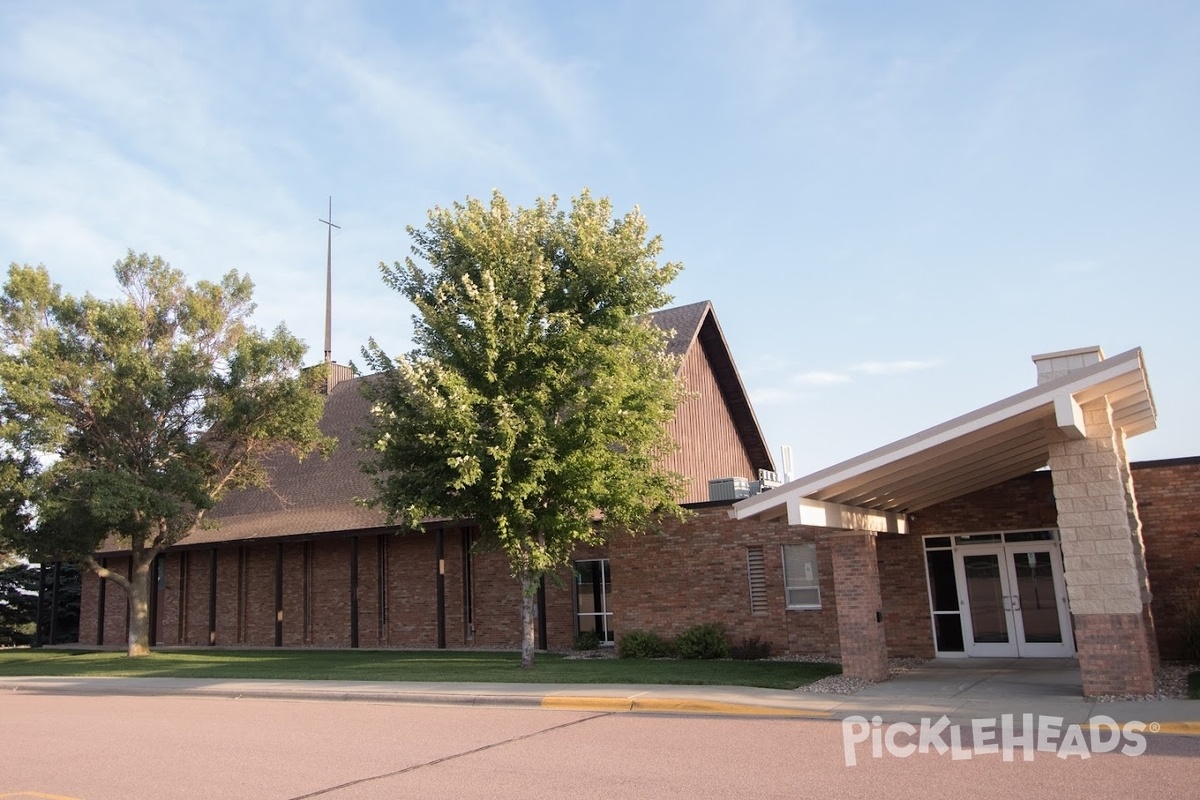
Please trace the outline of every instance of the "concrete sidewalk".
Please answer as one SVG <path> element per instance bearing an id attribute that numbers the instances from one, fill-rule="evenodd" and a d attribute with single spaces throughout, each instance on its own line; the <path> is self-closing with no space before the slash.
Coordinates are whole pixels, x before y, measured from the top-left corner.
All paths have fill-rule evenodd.
<path id="1" fill-rule="evenodd" d="M 934 662 L 847 696 L 745 687 L 648 685 L 235 680 L 156 678 L 0 677 L 0 692 L 73 694 L 168 695 L 238 698 L 413 703 L 443 705 L 514 706 L 611 712 L 683 713 L 837 719 L 880 716 L 884 722 L 904 721 L 919 724 L 921 719 L 946 717 L 958 723 L 1013 714 L 1019 723 L 1023 714 L 1061 717 L 1064 724 L 1081 724 L 1101 714 L 1120 722 L 1141 721 L 1153 731 L 1200 735 L 1200 701 L 1164 700 L 1097 703 L 1083 700 L 1077 663 L 1065 659 L 1036 662 L 1001 659 Z"/>

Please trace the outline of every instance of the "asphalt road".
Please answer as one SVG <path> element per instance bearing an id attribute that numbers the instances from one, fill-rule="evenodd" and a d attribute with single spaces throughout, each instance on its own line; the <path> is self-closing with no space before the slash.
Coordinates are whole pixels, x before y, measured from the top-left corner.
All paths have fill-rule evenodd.
<path id="1" fill-rule="evenodd" d="M 611 798 L 920 798 L 1129 797 L 1194 797 L 1200 772 L 1200 737 L 1150 736 L 1144 755 L 1105 754 L 1061 759 L 1050 753 L 1037 752 L 1033 761 L 1005 763 L 999 755 L 976 755 L 969 760 L 954 760 L 950 754 L 871 758 L 869 743 L 859 746 L 856 766 L 846 767 L 842 725 L 836 721 L 576 712 L 521 708 L 442 707 L 380 703 L 179 697 L 123 697 L 8 694 L 0 696 L 0 798 L 76 798 L 80 800 L 133 800 L 137 798 L 517 798 L 600 797 Z"/>

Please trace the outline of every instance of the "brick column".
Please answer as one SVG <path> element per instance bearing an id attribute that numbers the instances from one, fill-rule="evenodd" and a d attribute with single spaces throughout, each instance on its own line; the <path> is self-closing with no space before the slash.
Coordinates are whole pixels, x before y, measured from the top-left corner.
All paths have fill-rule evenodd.
<path id="1" fill-rule="evenodd" d="M 1057 507 L 1069 604 L 1074 620 L 1084 695 L 1153 693 L 1154 652 L 1148 607 L 1150 600 L 1140 522 L 1124 448 L 1124 434 L 1112 426 L 1110 405 L 1102 398 L 1082 406 L 1087 437 L 1071 439 L 1055 429 L 1049 434 L 1049 459 Z"/>
<path id="2" fill-rule="evenodd" d="M 882 681 L 888 679 L 887 651 L 881 614 L 882 608 L 876 545 L 876 533 L 855 531 L 830 536 L 841 658 L 844 675 L 874 681 Z"/>

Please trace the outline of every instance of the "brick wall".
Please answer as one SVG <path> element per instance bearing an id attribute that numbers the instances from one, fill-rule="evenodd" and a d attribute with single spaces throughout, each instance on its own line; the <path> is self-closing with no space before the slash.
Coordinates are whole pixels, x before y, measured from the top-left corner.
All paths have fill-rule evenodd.
<path id="1" fill-rule="evenodd" d="M 671 638 L 692 625 L 711 622 L 723 624 L 734 643 L 753 636 L 772 643 L 775 652 L 836 655 L 838 647 L 834 589 L 829 549 L 822 530 L 789 526 L 784 522 L 731 521 L 727 505 L 697 508 L 687 522 L 667 522 L 662 533 L 612 539 L 608 545 L 612 574 L 613 625 L 618 638 L 631 630 L 648 630 Z M 816 542 L 822 607 L 818 609 L 786 610 L 781 545 Z M 766 614 L 753 614 L 750 605 L 747 547 L 762 546 L 766 579 Z"/>
<path id="2" fill-rule="evenodd" d="M 916 535 L 879 534 L 876 541 L 877 559 L 885 623 L 884 628 L 889 656 L 929 658 L 935 655 L 922 540 Z"/>
<path id="3" fill-rule="evenodd" d="M 388 639 L 390 646 L 411 647 L 434 647 L 437 639 L 436 574 L 437 568 L 433 537 L 428 534 L 411 533 L 390 538 L 388 544 Z"/>
<path id="4" fill-rule="evenodd" d="M 282 602 L 283 618 L 282 634 L 284 646 L 300 646 L 309 644 L 309 633 L 306 623 L 306 613 L 307 607 L 305 587 L 306 583 L 306 543 L 285 544 L 283 555 L 284 559 L 283 604 Z"/>
<path id="5" fill-rule="evenodd" d="M 881 591 L 875 534 L 856 533 L 831 536 L 830 543 L 835 581 L 838 588 L 836 605 L 843 671 L 848 677 L 877 681 L 888 678 L 887 651 L 882 614 Z"/>
<path id="6" fill-rule="evenodd" d="M 246 547 L 243 577 L 243 643 L 255 646 L 271 646 L 274 642 L 275 621 L 276 548 L 274 544 Z"/>
<path id="7" fill-rule="evenodd" d="M 927 535 L 944 535 L 968 533 L 1054 528 L 1057 524 L 1057 512 L 1050 473 L 1046 471 L 1039 471 L 924 509 L 910 516 L 911 521 L 910 534 L 918 538 Z"/>
<path id="8" fill-rule="evenodd" d="M 1152 612 L 1161 656 L 1166 660 L 1182 657 L 1183 620 L 1189 603 L 1195 604 L 1200 614 L 1200 458 L 1132 463 L 1132 472 L 1146 552 L 1146 563 L 1152 595 Z"/>
<path id="9" fill-rule="evenodd" d="M 127 644 L 129 612 L 127 591 L 110 581 L 106 588 L 104 635 L 103 645 L 123 646 Z M 131 571 L 131 559 L 127 557 L 113 557 L 108 559 L 108 568 L 123 575 L 129 575 Z"/>
<path id="10" fill-rule="evenodd" d="M 179 645 L 179 621 L 182 608 L 181 595 L 180 569 L 181 553 L 166 553 L 160 556 L 160 566 L 163 576 L 163 588 L 158 597 L 157 643 L 165 645 Z"/>
<path id="11" fill-rule="evenodd" d="M 506 556 L 502 552 L 486 550 L 473 554 L 475 634 L 475 646 L 513 648 L 521 646 L 520 586 L 518 581 L 510 575 Z M 551 642 L 551 646 L 562 646 L 561 643 Z"/>
<path id="12" fill-rule="evenodd" d="M 618 635 L 640 628 L 672 637 L 695 623 L 721 622 L 735 641 L 754 636 L 772 643 L 776 652 L 838 655 L 839 643 L 833 570 L 827 532 L 775 522 L 731 521 L 726 506 L 699 506 L 685 523 L 668 522 L 663 533 L 614 538 L 605 548 L 579 550 L 576 559 L 608 557 L 612 574 L 613 626 Z M 909 535 L 879 534 L 876 543 L 888 653 L 893 656 L 930 656 L 934 653 L 921 536 L 1056 527 L 1056 515 L 1049 473 L 1037 472 L 915 513 Z M 1165 658 L 1178 657 L 1182 600 L 1200 581 L 1200 458 L 1132 465 L 1143 526 L 1159 643 Z M 386 634 L 379 639 L 379 531 L 359 536 L 359 625 L 361 646 L 434 647 L 437 639 L 435 538 L 431 533 L 386 536 Z M 284 545 L 284 641 L 286 645 L 349 646 L 349 538 L 338 536 Z M 467 638 L 461 528 L 445 529 L 447 645 L 515 648 L 519 643 L 519 589 L 501 552 L 476 551 L 471 554 L 474 638 Z M 218 644 L 273 644 L 275 544 L 218 547 Z M 161 641 L 177 641 L 182 611 L 185 644 L 204 645 L 208 642 L 209 549 L 189 550 L 185 580 L 180 580 L 179 553 L 168 553 Z M 781 544 L 816 542 L 822 606 L 818 611 L 785 609 Z M 573 575 L 567 570 L 547 582 L 547 629 L 550 648 L 569 648 L 575 633 Z M 110 583 L 105 608 L 105 645 L 125 644 L 127 607 L 125 592 Z M 750 610 L 747 547 L 761 547 L 766 581 L 765 612 L 757 615 Z M 82 595 L 80 641 L 95 642 L 97 578 L 85 571 Z M 312 637 L 305 629 L 305 548 L 312 554 L 308 601 Z M 125 573 L 128 559 L 111 556 L 110 567 Z M 181 582 L 187 605 L 178 607 Z"/>
<path id="13" fill-rule="evenodd" d="M 94 645 L 102 643 L 97 641 L 97 614 L 99 606 L 99 577 L 89 569 L 81 568 L 81 595 L 79 625 L 79 636 L 78 640 L 80 644 Z"/>

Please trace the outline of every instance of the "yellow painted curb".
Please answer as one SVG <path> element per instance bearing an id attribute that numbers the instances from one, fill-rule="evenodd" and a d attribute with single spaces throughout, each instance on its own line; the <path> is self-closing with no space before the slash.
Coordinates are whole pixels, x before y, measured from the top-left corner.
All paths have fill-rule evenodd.
<path id="1" fill-rule="evenodd" d="M 1200 736 L 1200 722 L 1194 721 L 1177 721 L 1175 722 L 1154 722 L 1144 723 L 1144 728 L 1138 732 L 1148 734 L 1165 734 L 1195 736 Z M 1093 726 L 1088 723 L 1083 723 L 1078 726 L 1084 730 L 1090 730 Z"/>
<path id="2" fill-rule="evenodd" d="M 566 710 L 601 711 L 619 712 L 632 710 L 632 701 L 628 698 L 592 697 L 542 697 L 541 708 Z"/>
<path id="3" fill-rule="evenodd" d="M 688 699 L 587 697 L 552 696 L 543 698 L 541 704 L 543 708 L 566 710 L 621 712 L 634 711 L 668 713 L 690 713 L 788 717 L 797 718 L 830 718 L 832 713 L 825 711 L 816 711 Z"/>

